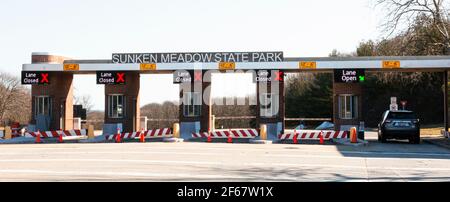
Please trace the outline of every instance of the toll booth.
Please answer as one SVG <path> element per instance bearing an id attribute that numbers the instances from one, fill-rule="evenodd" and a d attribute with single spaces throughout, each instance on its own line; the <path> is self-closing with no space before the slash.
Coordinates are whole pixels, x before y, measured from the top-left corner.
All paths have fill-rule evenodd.
<path id="1" fill-rule="evenodd" d="M 101 72 L 97 72 L 97 84 L 105 84 L 105 125 L 116 125 L 118 126 L 107 130 L 109 134 L 118 128 L 125 132 L 131 132 L 140 130 L 140 104 L 139 102 L 140 76 L 139 72 L 123 71 L 125 72 L 113 71 L 103 71 Z"/>
<path id="2" fill-rule="evenodd" d="M 50 130 L 63 129 L 68 130 L 73 129 L 73 87 L 72 82 L 73 78 L 73 74 L 60 71 L 61 72 L 45 71 L 22 71 L 22 84 L 32 84 L 31 89 L 32 99 L 31 124 L 35 125 L 38 130 Z M 69 58 L 61 56 L 50 55 L 47 53 L 32 53 L 32 64 L 44 67 L 47 64 L 61 64 Z"/>
<path id="3" fill-rule="evenodd" d="M 212 127 L 212 111 L 210 90 L 211 80 L 211 73 L 206 74 L 206 71 L 198 70 L 188 71 L 180 70 L 178 71 L 174 71 L 174 83 L 179 83 L 180 93 L 179 117 L 180 125 L 180 132 L 181 138 L 188 139 L 192 138 L 192 133 L 206 132 L 210 132 Z"/>
<path id="4" fill-rule="evenodd" d="M 362 107 L 363 107 L 362 103 L 363 89 L 362 84 L 365 79 L 365 73 L 363 69 L 337 69 L 333 71 L 334 78 L 333 87 L 333 117 L 335 128 L 338 131 L 343 130 L 348 131 L 352 127 L 359 128 L 360 122 L 363 121 Z"/>
<path id="5" fill-rule="evenodd" d="M 278 135 L 284 133 L 285 125 L 285 99 L 284 76 L 284 72 L 277 70 L 259 70 L 254 77 L 254 79 L 257 84 L 256 95 L 257 93 L 257 109 L 256 120 L 257 126 L 259 129 L 261 124 L 265 124 L 267 127 L 267 139 L 272 140 L 278 139 Z"/>

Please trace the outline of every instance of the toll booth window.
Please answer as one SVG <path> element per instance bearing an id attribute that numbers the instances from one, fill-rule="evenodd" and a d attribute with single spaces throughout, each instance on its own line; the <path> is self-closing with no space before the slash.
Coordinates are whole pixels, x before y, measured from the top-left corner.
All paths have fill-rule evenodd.
<path id="1" fill-rule="evenodd" d="M 52 102 L 51 97 L 47 96 L 37 96 L 36 95 L 34 105 L 35 103 L 35 115 L 43 115 L 50 116 L 51 114 L 51 110 Z"/>
<path id="2" fill-rule="evenodd" d="M 109 95 L 108 98 L 108 110 L 109 108 L 108 116 L 111 118 L 123 118 L 124 116 L 125 107 L 124 102 L 125 96 L 123 95 Z"/>
<path id="3" fill-rule="evenodd" d="M 260 100 L 260 113 L 261 117 L 274 117 L 278 115 L 279 111 L 279 103 L 278 105 L 279 99 L 277 98 L 279 98 L 278 94 L 270 93 L 265 93 L 261 95 Z"/>
<path id="4" fill-rule="evenodd" d="M 183 113 L 185 117 L 195 117 L 200 116 L 202 103 L 202 98 L 201 93 L 197 92 L 185 92 L 183 96 Z"/>
<path id="5" fill-rule="evenodd" d="M 352 95 L 339 95 L 338 101 L 339 111 L 339 118 L 342 119 L 354 119 L 358 117 L 358 96 Z"/>

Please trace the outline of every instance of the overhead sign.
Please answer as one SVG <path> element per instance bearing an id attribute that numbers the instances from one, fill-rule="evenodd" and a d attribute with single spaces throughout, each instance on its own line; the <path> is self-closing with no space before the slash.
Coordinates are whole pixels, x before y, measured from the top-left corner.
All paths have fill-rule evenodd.
<path id="1" fill-rule="evenodd" d="M 97 84 L 125 84 L 126 81 L 125 80 L 126 73 L 125 72 L 111 71 L 98 71 L 97 74 Z"/>
<path id="2" fill-rule="evenodd" d="M 233 62 L 220 62 L 219 65 L 219 70 L 234 70 L 235 68 L 235 63 Z"/>
<path id="3" fill-rule="evenodd" d="M 79 64 L 64 64 L 63 67 L 64 71 L 79 71 Z"/>
<path id="4" fill-rule="evenodd" d="M 382 64 L 382 68 L 389 68 L 387 69 L 391 68 L 389 69 L 396 68 L 400 68 L 401 64 L 400 61 L 383 61 Z"/>
<path id="5" fill-rule="evenodd" d="M 283 52 L 195 52 L 191 53 L 112 53 L 112 62 L 115 63 L 209 63 L 232 62 L 282 62 L 284 58 L 283 56 Z"/>
<path id="6" fill-rule="evenodd" d="M 149 70 L 156 70 L 157 67 L 156 64 L 152 63 L 143 63 L 141 64 L 140 65 L 140 70 L 146 71 Z"/>
<path id="7" fill-rule="evenodd" d="M 258 70 L 254 76 L 253 77 L 253 82 L 256 83 L 262 83 L 279 82 L 283 82 L 284 80 L 284 73 L 283 71 L 275 70 Z"/>
<path id="8" fill-rule="evenodd" d="M 34 72 L 26 71 L 22 71 L 21 80 L 21 84 L 24 85 L 41 85 L 50 84 L 49 79 L 50 73 L 48 72 L 40 72 L 32 71 Z"/>
<path id="9" fill-rule="evenodd" d="M 198 82 L 202 82 L 202 79 L 203 75 L 201 70 L 194 71 L 190 70 L 191 71 L 182 70 L 178 70 L 180 71 L 174 71 L 173 76 L 173 82 L 174 84 L 185 83 Z"/>
<path id="10" fill-rule="evenodd" d="M 316 69 L 317 67 L 317 63 L 314 61 L 302 61 L 298 63 L 300 64 L 299 65 L 300 69 Z"/>
<path id="11" fill-rule="evenodd" d="M 364 82 L 365 80 L 365 71 L 362 69 L 337 69 L 335 70 L 334 71 L 334 81 L 337 83 L 355 83 Z"/>

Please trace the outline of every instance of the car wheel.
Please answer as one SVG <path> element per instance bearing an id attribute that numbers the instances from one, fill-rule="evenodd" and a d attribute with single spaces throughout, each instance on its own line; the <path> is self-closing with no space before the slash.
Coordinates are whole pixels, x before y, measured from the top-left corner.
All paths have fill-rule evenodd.
<path id="1" fill-rule="evenodd" d="M 420 135 L 416 134 L 417 135 L 413 135 L 415 136 L 411 139 L 413 140 L 412 143 L 413 144 L 420 144 Z"/>
<path id="2" fill-rule="evenodd" d="M 382 143 L 386 143 L 386 139 L 382 133 L 380 132 L 378 136 L 378 141 Z"/>
<path id="3" fill-rule="evenodd" d="M 385 137 L 381 136 L 381 141 L 382 143 L 386 143 L 387 141 Z"/>

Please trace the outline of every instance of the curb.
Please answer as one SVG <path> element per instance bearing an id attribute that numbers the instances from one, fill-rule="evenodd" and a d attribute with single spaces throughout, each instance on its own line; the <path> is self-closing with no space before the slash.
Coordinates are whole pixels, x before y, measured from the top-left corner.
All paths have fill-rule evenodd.
<path id="1" fill-rule="evenodd" d="M 174 142 L 172 143 L 179 142 L 184 142 L 184 139 L 182 138 L 163 138 L 163 140 L 161 141 L 166 142 Z"/>
<path id="2" fill-rule="evenodd" d="M 369 142 L 365 140 L 358 139 L 358 142 L 356 143 L 351 143 L 349 139 L 344 138 L 342 139 L 333 139 L 333 143 L 334 142 L 339 145 L 353 146 L 357 147 L 362 146 L 368 146 L 369 144 Z"/>
<path id="3" fill-rule="evenodd" d="M 264 140 L 249 140 L 249 143 L 252 144 L 272 144 L 272 141 Z"/>

